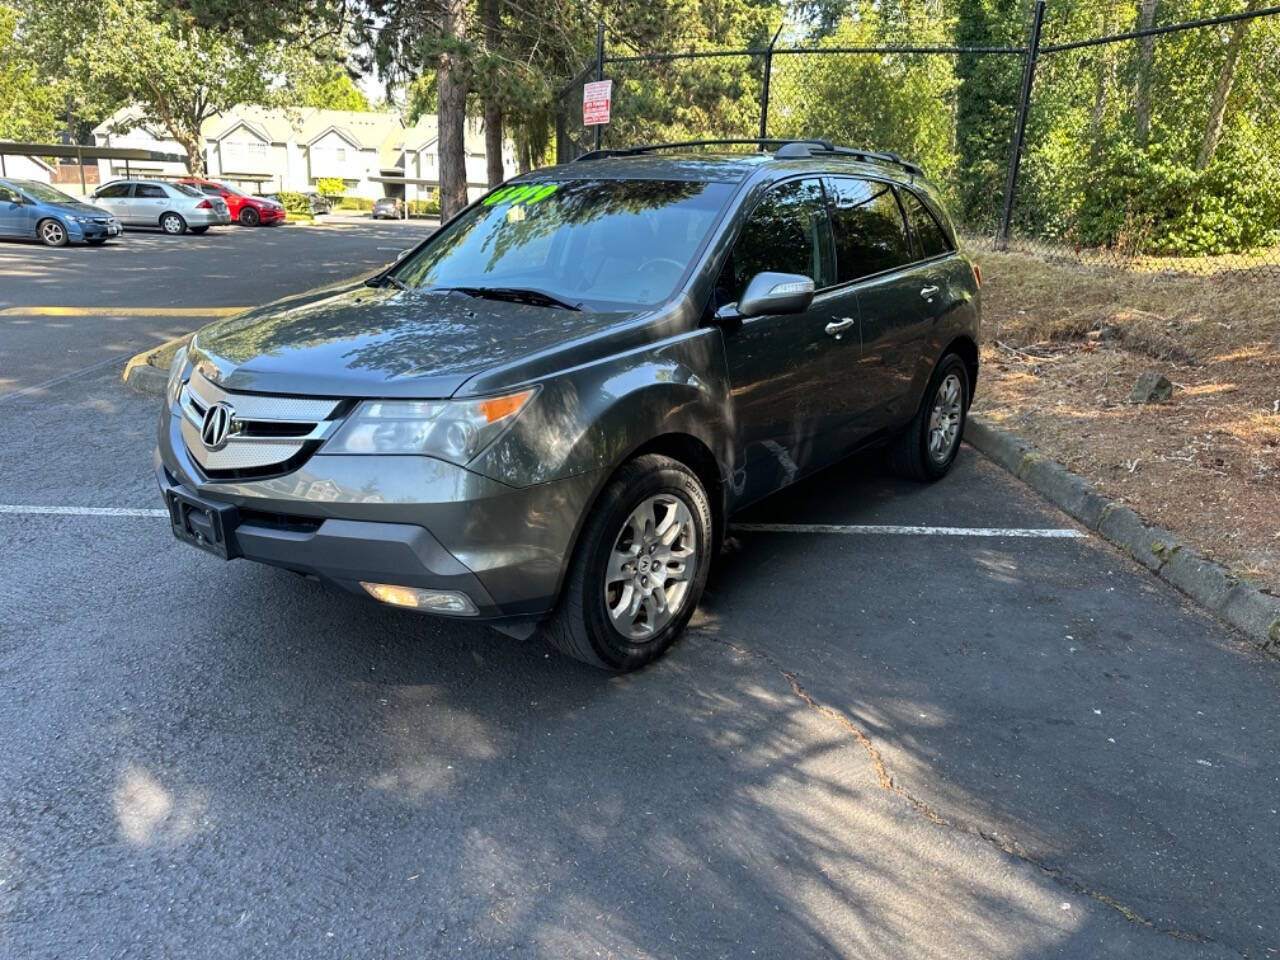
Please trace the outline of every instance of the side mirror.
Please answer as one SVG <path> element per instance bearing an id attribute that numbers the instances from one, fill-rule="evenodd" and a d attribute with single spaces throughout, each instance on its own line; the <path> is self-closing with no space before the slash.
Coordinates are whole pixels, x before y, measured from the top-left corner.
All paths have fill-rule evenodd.
<path id="1" fill-rule="evenodd" d="M 809 278 L 799 274 L 766 271 L 757 274 L 749 282 L 737 305 L 737 312 L 744 317 L 801 313 L 809 308 L 815 293 L 814 282 Z"/>

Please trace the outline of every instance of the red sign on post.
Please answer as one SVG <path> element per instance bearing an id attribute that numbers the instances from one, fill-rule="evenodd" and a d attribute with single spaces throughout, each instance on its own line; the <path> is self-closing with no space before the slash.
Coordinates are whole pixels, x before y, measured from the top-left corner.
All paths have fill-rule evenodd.
<path id="1" fill-rule="evenodd" d="M 612 80 L 603 80 L 585 83 L 583 89 L 583 122 L 585 126 L 608 124 L 610 117 Z"/>

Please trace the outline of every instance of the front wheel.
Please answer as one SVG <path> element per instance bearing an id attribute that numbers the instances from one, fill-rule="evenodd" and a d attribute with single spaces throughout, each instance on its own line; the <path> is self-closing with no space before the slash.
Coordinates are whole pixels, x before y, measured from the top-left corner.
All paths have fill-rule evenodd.
<path id="1" fill-rule="evenodd" d="M 241 209 L 238 219 L 240 224 L 247 226 L 257 226 L 260 221 L 260 216 L 257 210 L 251 207 L 245 207 Z"/>
<path id="2" fill-rule="evenodd" d="M 160 220 L 160 225 L 163 232 L 169 235 L 179 235 L 183 233 L 187 230 L 187 225 L 184 219 L 180 215 L 171 212 L 163 215 Z"/>
<path id="3" fill-rule="evenodd" d="M 47 219 L 40 222 L 37 229 L 38 237 L 44 245 L 54 247 L 66 246 L 69 241 L 68 233 L 64 225 L 55 219 Z"/>
<path id="4" fill-rule="evenodd" d="M 920 481 L 932 481 L 940 478 L 948 472 L 957 454 L 962 437 L 970 398 L 970 385 L 967 367 L 960 356 L 948 353 L 939 363 L 930 380 L 920 407 L 912 421 L 890 446 L 889 459 L 891 468 L 901 476 Z"/>
<path id="5" fill-rule="evenodd" d="M 698 477 L 680 462 L 658 455 L 645 455 L 625 464 L 603 490 L 583 531 L 568 574 L 560 606 L 544 627 L 546 640 L 559 651 L 597 667 L 619 671 L 634 670 L 658 658 L 672 644 L 690 620 L 704 587 L 711 562 L 712 522 L 709 499 Z"/>

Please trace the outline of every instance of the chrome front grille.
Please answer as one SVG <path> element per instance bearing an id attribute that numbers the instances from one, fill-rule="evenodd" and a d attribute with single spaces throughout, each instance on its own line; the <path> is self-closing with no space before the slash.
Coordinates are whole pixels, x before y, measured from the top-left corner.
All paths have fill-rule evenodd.
<path id="1" fill-rule="evenodd" d="M 287 397 L 230 392 L 211 382 L 197 370 L 182 389 L 179 400 L 182 413 L 181 433 L 188 452 L 204 471 L 214 477 L 224 473 L 263 472 L 280 466 L 319 444 L 338 423 L 333 417 L 343 402 L 337 400 Z M 229 409 L 226 437 L 211 445 L 206 440 L 206 414 L 214 404 L 225 404 Z"/>

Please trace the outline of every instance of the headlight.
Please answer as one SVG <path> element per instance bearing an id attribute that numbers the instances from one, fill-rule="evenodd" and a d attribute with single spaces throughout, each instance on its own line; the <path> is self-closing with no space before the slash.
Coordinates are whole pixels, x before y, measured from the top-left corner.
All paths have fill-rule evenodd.
<path id="1" fill-rule="evenodd" d="M 324 447 L 324 453 L 345 454 L 414 454 L 435 457 L 461 465 L 468 463 L 508 428 L 536 392 L 536 387 L 512 394 L 484 399 L 453 401 L 366 401 L 361 403 Z"/>
<path id="2" fill-rule="evenodd" d="M 170 408 L 176 403 L 183 383 L 183 377 L 189 350 L 189 344 L 182 344 L 175 353 L 169 369 L 166 388 L 167 403 Z"/>
<path id="3" fill-rule="evenodd" d="M 85 216 L 70 215 L 67 219 L 79 223 L 87 223 L 92 222 L 93 218 Z"/>

